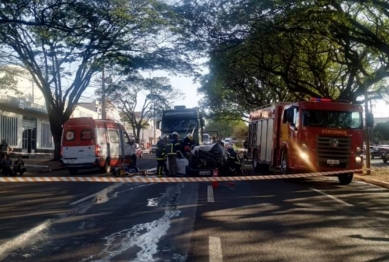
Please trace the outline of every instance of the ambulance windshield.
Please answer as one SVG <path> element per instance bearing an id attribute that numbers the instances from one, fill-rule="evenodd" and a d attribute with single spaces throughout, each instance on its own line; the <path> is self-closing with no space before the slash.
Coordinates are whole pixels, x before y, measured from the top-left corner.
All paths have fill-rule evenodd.
<path id="1" fill-rule="evenodd" d="M 362 112 L 333 111 L 315 110 L 303 110 L 302 115 L 302 122 L 304 127 L 323 127 L 328 128 L 351 129 L 363 129 L 362 120 Z"/>

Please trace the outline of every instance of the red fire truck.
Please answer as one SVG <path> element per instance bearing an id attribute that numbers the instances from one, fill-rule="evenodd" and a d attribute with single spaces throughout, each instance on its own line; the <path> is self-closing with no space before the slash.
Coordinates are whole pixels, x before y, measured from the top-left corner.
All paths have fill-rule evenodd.
<path id="1" fill-rule="evenodd" d="M 248 155 L 252 160 L 254 170 L 261 172 L 267 172 L 271 168 L 278 168 L 283 174 L 299 172 L 319 172 L 345 170 L 361 169 L 363 164 L 361 156 L 364 136 L 363 125 L 363 110 L 361 106 L 344 102 L 340 102 L 322 98 L 314 98 L 309 101 L 292 102 L 282 102 L 256 109 L 250 113 Z M 353 172 L 338 175 L 340 184 L 348 184 L 352 182 Z"/>

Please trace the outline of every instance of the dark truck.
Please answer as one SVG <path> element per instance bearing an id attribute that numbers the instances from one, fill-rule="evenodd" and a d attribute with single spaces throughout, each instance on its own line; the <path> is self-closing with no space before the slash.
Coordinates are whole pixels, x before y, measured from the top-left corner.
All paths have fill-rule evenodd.
<path id="1" fill-rule="evenodd" d="M 182 140 L 188 133 L 192 134 L 195 141 L 196 145 L 202 144 L 202 136 L 204 125 L 204 120 L 202 114 L 197 107 L 193 108 L 187 108 L 184 106 L 175 106 L 174 109 L 170 109 L 162 111 L 162 118 L 157 125 L 161 131 L 162 135 L 169 135 L 174 131 L 178 133 Z"/>

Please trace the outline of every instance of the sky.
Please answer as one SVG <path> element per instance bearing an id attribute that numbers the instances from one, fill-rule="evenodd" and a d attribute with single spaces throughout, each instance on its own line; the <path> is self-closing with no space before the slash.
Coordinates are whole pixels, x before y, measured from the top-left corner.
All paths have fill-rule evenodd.
<path id="1" fill-rule="evenodd" d="M 198 82 L 194 83 L 194 78 L 181 75 L 176 75 L 176 76 L 164 71 L 157 71 L 150 73 L 140 73 L 145 77 L 165 77 L 169 79 L 171 84 L 174 89 L 181 91 L 185 96 L 177 99 L 172 103 L 172 107 L 179 105 L 184 105 L 188 108 L 196 107 L 199 106 L 199 102 L 201 99 L 202 95 L 198 94 L 197 90 L 200 85 Z M 96 81 L 96 79 L 101 79 L 102 76 L 100 72 L 94 78 L 95 80 L 92 80 L 90 85 L 85 91 L 82 96 L 80 100 L 82 102 L 92 102 L 92 100 L 96 99 L 95 90 L 101 87 L 100 83 Z M 145 96 L 144 94 L 140 93 L 138 97 L 139 102 L 136 108 L 137 112 L 141 110 Z M 207 71 L 206 68 L 202 68 L 204 75 Z"/>
<path id="2" fill-rule="evenodd" d="M 202 96 L 198 94 L 197 90 L 200 85 L 199 83 L 194 83 L 194 79 L 190 77 L 182 76 L 172 76 L 165 72 L 160 71 L 155 73 L 149 74 L 143 74 L 147 77 L 166 77 L 170 79 L 170 82 L 173 88 L 178 90 L 182 92 L 185 97 L 180 99 L 176 99 L 172 105 L 172 106 L 179 105 L 184 105 L 188 108 L 197 107 Z M 144 99 L 144 96 L 140 96 L 140 98 Z M 142 104 L 140 104 L 138 109 L 139 110 Z"/>

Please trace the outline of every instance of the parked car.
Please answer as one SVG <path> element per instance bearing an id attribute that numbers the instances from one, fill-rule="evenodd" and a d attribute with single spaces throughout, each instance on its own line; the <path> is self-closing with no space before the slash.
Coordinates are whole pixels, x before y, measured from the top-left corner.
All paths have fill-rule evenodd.
<path id="1" fill-rule="evenodd" d="M 382 159 L 384 163 L 387 163 L 389 159 L 389 145 L 382 145 L 378 146 L 379 151 L 380 149 L 380 154 Z"/>
<path id="2" fill-rule="evenodd" d="M 155 154 L 157 149 L 157 145 L 155 144 L 151 146 L 150 150 L 150 154 Z"/>
<path id="3" fill-rule="evenodd" d="M 382 154 L 380 149 L 379 148 L 375 146 L 371 146 L 370 149 L 370 155 L 371 159 L 374 159 L 374 157 L 381 157 Z"/>

